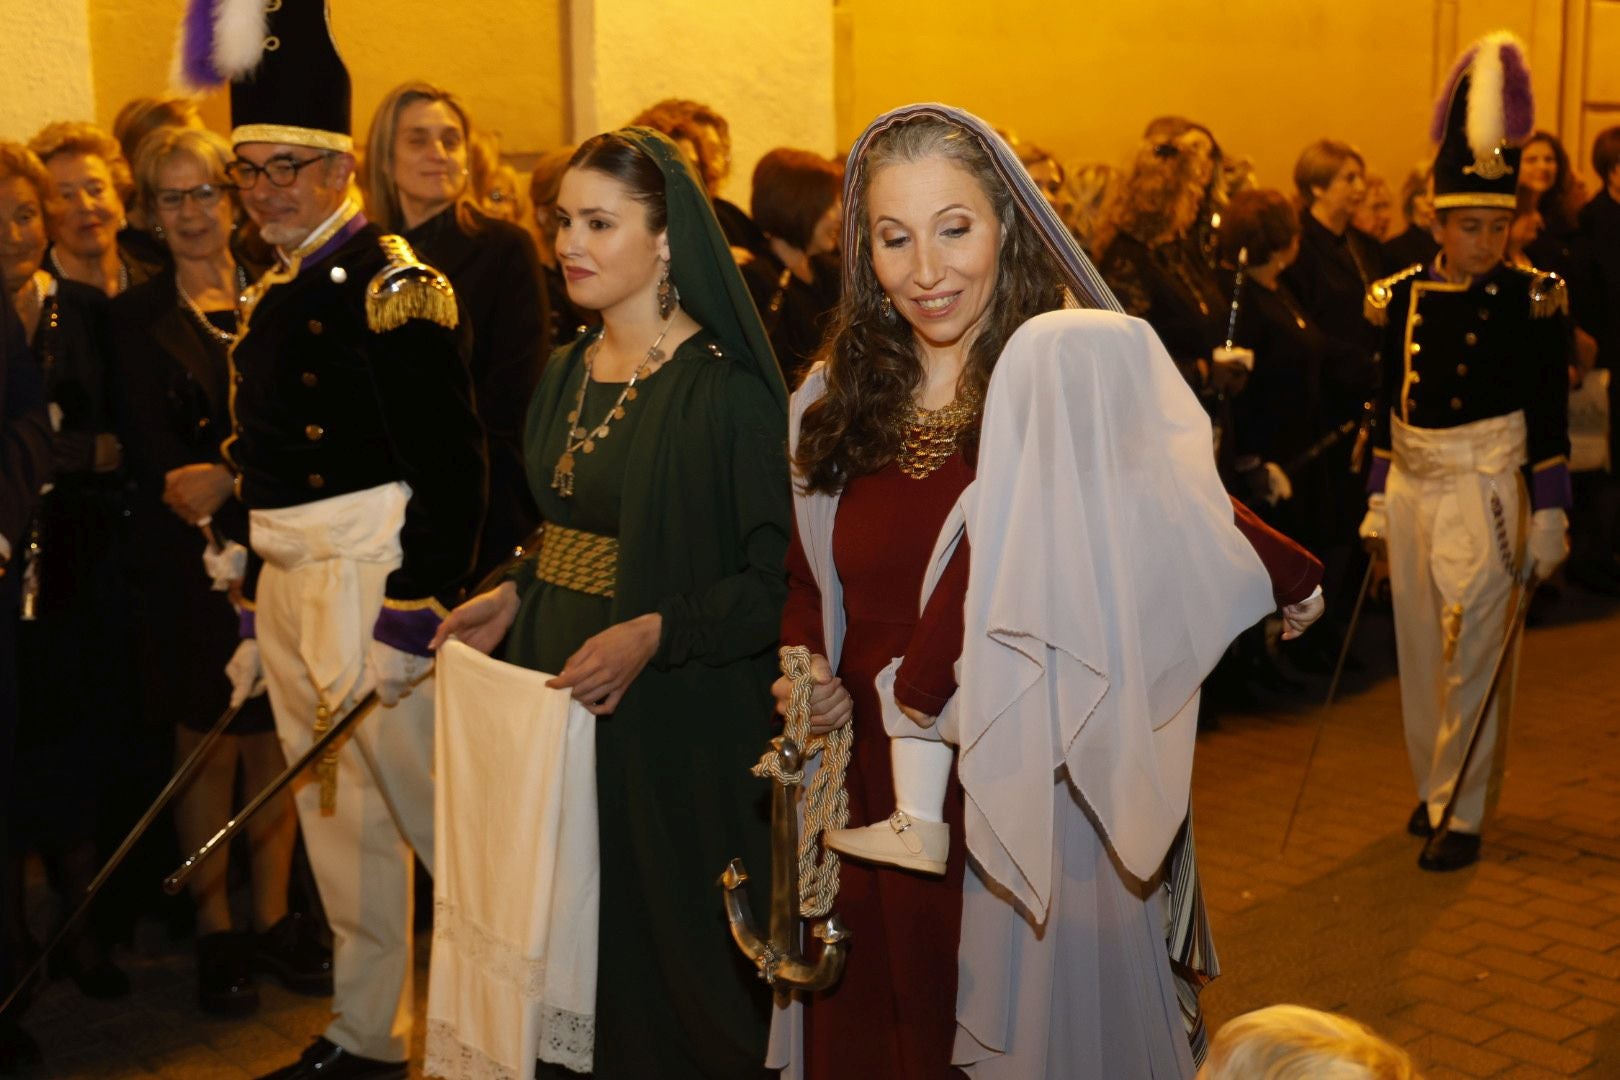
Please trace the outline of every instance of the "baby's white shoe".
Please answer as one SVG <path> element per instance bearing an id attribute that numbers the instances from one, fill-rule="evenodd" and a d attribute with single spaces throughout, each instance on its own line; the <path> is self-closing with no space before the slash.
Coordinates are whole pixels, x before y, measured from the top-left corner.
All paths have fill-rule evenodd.
<path id="1" fill-rule="evenodd" d="M 935 875 L 944 875 L 950 846 L 949 827 L 946 823 L 917 820 L 897 809 L 887 820 L 862 827 L 826 831 L 824 835 L 825 846 L 844 855 L 864 861 L 885 864 Z"/>

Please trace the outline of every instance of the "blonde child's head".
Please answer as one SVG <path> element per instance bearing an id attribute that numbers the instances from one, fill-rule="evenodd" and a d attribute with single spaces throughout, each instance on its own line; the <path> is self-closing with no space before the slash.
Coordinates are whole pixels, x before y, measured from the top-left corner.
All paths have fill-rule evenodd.
<path id="1" fill-rule="evenodd" d="M 1216 1035 L 1197 1080 L 1422 1080 L 1408 1056 L 1365 1026 L 1349 1018 L 1296 1005 L 1278 1005 L 1249 1012 L 1226 1023 Z"/>

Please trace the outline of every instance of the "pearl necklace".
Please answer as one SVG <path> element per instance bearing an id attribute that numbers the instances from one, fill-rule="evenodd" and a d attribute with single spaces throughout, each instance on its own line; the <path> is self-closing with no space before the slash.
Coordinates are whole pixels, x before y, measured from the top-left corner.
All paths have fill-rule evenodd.
<path id="1" fill-rule="evenodd" d="M 181 284 L 177 272 L 175 281 L 178 297 L 202 330 L 228 350 L 238 341 L 239 333 L 222 330 L 208 319 L 207 315 Z M 238 264 L 235 269 L 235 273 L 239 296 L 245 291 L 247 283 L 245 272 Z"/>
<path id="2" fill-rule="evenodd" d="M 121 295 L 130 288 L 130 277 L 127 265 L 120 256 L 118 282 L 116 295 Z M 55 245 L 52 245 L 49 251 L 49 260 L 58 277 L 63 279 L 72 280 L 59 259 Z"/>

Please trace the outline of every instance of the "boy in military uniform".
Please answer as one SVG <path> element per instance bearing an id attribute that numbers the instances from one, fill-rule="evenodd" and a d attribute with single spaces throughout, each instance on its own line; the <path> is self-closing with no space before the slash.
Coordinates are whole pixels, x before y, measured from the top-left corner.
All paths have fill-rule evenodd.
<path id="1" fill-rule="evenodd" d="M 1435 136 L 1440 142 L 1434 172 L 1438 257 L 1373 284 L 1368 293 L 1368 316 L 1381 325 L 1383 374 L 1368 511 L 1359 531 L 1368 541 L 1387 541 L 1406 741 L 1420 800 L 1407 825 L 1412 834 L 1428 838 L 1459 786 L 1449 830 L 1419 858 L 1424 870 L 1456 870 L 1477 861 L 1482 827 L 1495 801 L 1501 772 L 1501 740 L 1511 708 L 1516 655 L 1510 658 L 1463 776 L 1466 748 L 1527 577 L 1544 580 L 1564 560 L 1569 499 L 1567 421 L 1569 327 L 1564 283 L 1555 275 L 1508 265 L 1502 261 L 1515 211 L 1520 143 L 1533 129 L 1528 70 L 1516 39 L 1501 32 L 1484 38 L 1462 56 L 1441 99 Z"/>
<path id="2" fill-rule="evenodd" d="M 230 668 L 238 698 L 248 693 L 263 671 L 282 744 L 291 759 L 373 688 L 382 706 L 318 765 L 295 797 L 305 840 L 334 938 L 334 1021 L 298 1061 L 269 1075 L 279 1078 L 405 1077 L 411 1026 L 413 850 L 431 870 L 433 862 L 433 726 L 428 643 L 474 564 L 486 483 L 483 435 L 473 410 L 465 328 L 448 280 L 416 259 L 407 243 L 368 224 L 351 194 L 350 80 L 330 36 L 324 4 L 249 1 L 233 26 L 258 20 L 250 41 L 188 41 L 185 55 L 208 74 L 231 78 L 235 182 L 248 212 L 281 259 L 242 299 L 239 339 L 231 352 L 232 433 L 223 447 L 250 515 L 251 545 L 264 564 L 245 592 L 244 642 Z"/>

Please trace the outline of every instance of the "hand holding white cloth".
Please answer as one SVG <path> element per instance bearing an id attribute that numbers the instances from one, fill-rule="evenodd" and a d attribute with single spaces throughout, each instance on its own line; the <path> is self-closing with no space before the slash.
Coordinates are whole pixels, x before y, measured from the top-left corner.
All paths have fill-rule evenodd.
<path id="1" fill-rule="evenodd" d="M 204 567 L 211 580 L 213 590 L 224 592 L 246 576 L 247 551 L 244 546 L 234 541 L 227 541 L 222 547 L 206 546 L 203 552 Z"/>
<path id="2" fill-rule="evenodd" d="M 405 652 L 374 639 L 369 644 L 369 661 L 375 680 L 375 688 L 380 702 L 385 706 L 392 706 L 411 693 L 413 686 L 427 673 L 434 659 Z"/>
<path id="3" fill-rule="evenodd" d="M 232 685 L 230 704 L 231 708 L 240 708 L 249 698 L 265 692 L 266 682 L 261 664 L 258 642 L 251 638 L 244 638 L 240 642 L 224 669 Z"/>
<path id="4" fill-rule="evenodd" d="M 1286 605 L 1282 608 L 1284 627 L 1282 638 L 1286 640 L 1292 640 L 1301 636 L 1325 612 L 1325 600 L 1321 587 L 1317 586 L 1309 596 L 1298 603 Z"/>
<path id="5" fill-rule="evenodd" d="M 456 640 L 442 646 L 436 675 L 434 931 L 427 1000 L 426 1074 L 451 1080 L 532 1075 L 536 1058 L 579 1072 L 590 1072 L 593 1063 L 599 885 L 595 768 L 596 719 L 566 691 L 545 688 L 549 676 L 485 657 Z"/>
<path id="6" fill-rule="evenodd" d="M 1563 563 L 1569 554 L 1568 525 L 1566 512 L 1558 507 L 1534 511 L 1528 541 L 1528 550 L 1536 579 L 1544 581 Z"/>
<path id="7" fill-rule="evenodd" d="M 1388 525 L 1384 493 L 1374 493 L 1368 497 L 1368 508 L 1358 529 L 1358 534 L 1368 549 L 1382 556 L 1386 550 L 1386 544 Z"/>

